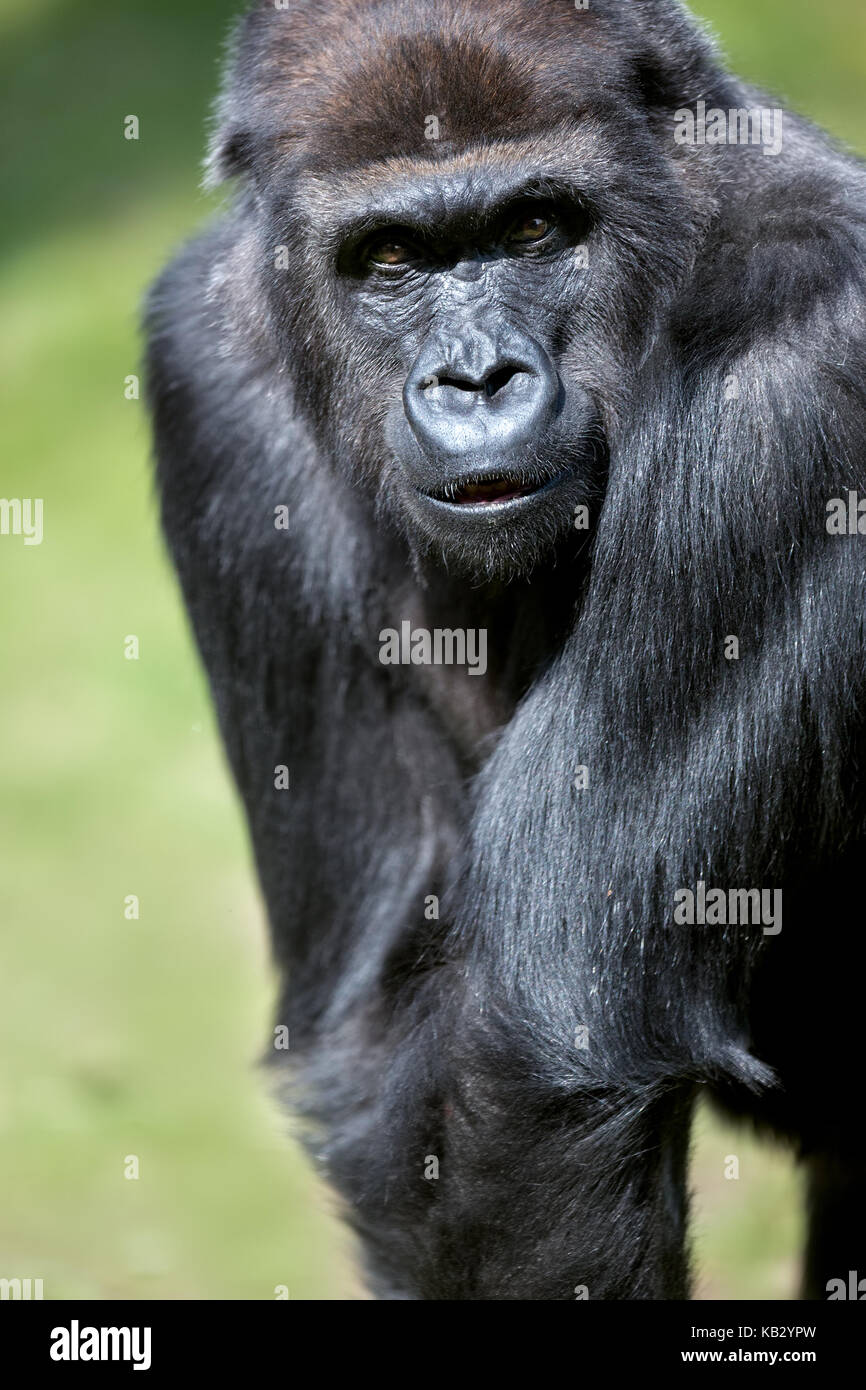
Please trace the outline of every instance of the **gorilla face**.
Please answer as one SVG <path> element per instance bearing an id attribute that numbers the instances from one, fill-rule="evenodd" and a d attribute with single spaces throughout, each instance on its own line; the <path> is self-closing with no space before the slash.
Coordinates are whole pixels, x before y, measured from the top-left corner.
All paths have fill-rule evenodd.
<path id="1" fill-rule="evenodd" d="M 603 426 L 597 405 L 582 382 L 563 376 L 561 325 L 575 305 L 585 273 L 581 256 L 591 219 L 577 198 L 543 196 L 517 176 L 486 185 L 480 199 L 471 176 L 418 180 L 376 203 L 360 221 L 343 229 L 337 263 L 353 338 L 374 343 L 377 354 L 399 363 L 384 404 L 383 441 L 390 461 L 386 500 L 412 530 L 449 556 L 484 553 L 513 563 L 539 532 L 553 538 L 568 529 L 577 503 L 585 500 L 603 448 Z"/>

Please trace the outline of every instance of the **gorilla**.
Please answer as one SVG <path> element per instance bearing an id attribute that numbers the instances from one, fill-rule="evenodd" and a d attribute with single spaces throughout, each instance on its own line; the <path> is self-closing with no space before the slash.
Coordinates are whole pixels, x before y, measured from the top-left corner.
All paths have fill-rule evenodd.
<path id="1" fill-rule="evenodd" d="M 823 133 L 732 76 L 679 0 L 290 0 L 267 0 L 240 21 L 215 122 L 207 177 L 233 184 L 224 212 L 165 269 L 147 301 L 148 374 L 163 522 L 245 810 L 282 981 L 274 1076 L 357 1237 L 370 1290 L 377 1298 L 467 1300 L 688 1299 L 688 1158 L 691 1116 L 700 1095 L 789 1144 L 802 1165 L 809 1217 L 802 1294 L 822 1300 L 866 1260 L 864 1157 L 856 1102 L 862 1044 L 866 523 L 866 171 Z"/>

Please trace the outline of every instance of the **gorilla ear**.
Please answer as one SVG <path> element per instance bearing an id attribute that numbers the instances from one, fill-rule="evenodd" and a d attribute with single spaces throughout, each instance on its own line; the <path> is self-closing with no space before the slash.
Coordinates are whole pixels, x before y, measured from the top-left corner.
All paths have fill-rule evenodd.
<path id="1" fill-rule="evenodd" d="M 252 166 L 253 138 L 248 132 L 219 128 L 212 139 L 204 166 L 204 188 L 209 189 L 216 188 L 226 180 L 249 173 Z"/>
<path id="2" fill-rule="evenodd" d="M 651 111 L 679 108 L 702 95 L 708 95 L 709 87 L 719 82 L 719 55 L 710 29 L 687 12 L 682 0 L 637 0 L 633 16 L 642 39 L 638 45 L 633 67 L 634 82 L 646 108 Z"/>

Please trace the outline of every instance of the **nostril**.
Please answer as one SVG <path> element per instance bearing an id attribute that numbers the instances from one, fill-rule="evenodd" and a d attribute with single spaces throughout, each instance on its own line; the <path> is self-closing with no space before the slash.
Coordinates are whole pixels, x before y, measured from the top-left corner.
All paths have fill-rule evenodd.
<path id="1" fill-rule="evenodd" d="M 492 397 L 507 385 L 520 369 L 514 365 L 506 365 L 490 374 L 484 384 L 485 393 L 488 397 Z"/>
<path id="2" fill-rule="evenodd" d="M 423 389 L 430 386 L 443 387 L 450 387 L 467 392 L 477 392 L 483 389 L 483 385 L 476 384 L 466 379 L 437 374 L 425 379 L 421 384 Z"/>

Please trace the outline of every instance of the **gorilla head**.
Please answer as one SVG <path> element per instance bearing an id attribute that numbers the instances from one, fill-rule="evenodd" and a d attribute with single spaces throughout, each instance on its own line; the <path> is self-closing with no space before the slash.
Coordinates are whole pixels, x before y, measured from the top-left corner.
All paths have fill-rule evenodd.
<path id="1" fill-rule="evenodd" d="M 217 173 L 243 173 L 256 212 L 247 218 L 257 282 L 249 287 L 250 301 L 267 304 L 279 358 L 322 448 L 398 524 L 413 549 L 478 574 L 508 576 L 526 571 L 571 529 L 578 504 L 592 505 L 602 491 L 609 441 L 629 409 L 631 380 L 653 341 L 660 315 L 688 271 L 693 229 L 703 205 L 674 159 L 670 131 L 661 150 L 653 134 L 646 94 L 665 89 L 664 60 L 641 35 L 639 22 L 601 4 L 584 13 L 564 4 L 533 7 L 514 3 L 437 5 L 435 27 L 428 8 L 386 1 L 332 8 L 300 2 L 288 14 L 264 4 L 248 18 L 221 113 L 212 166 Z M 667 47 L 676 49 L 677 25 L 668 8 Z"/>

